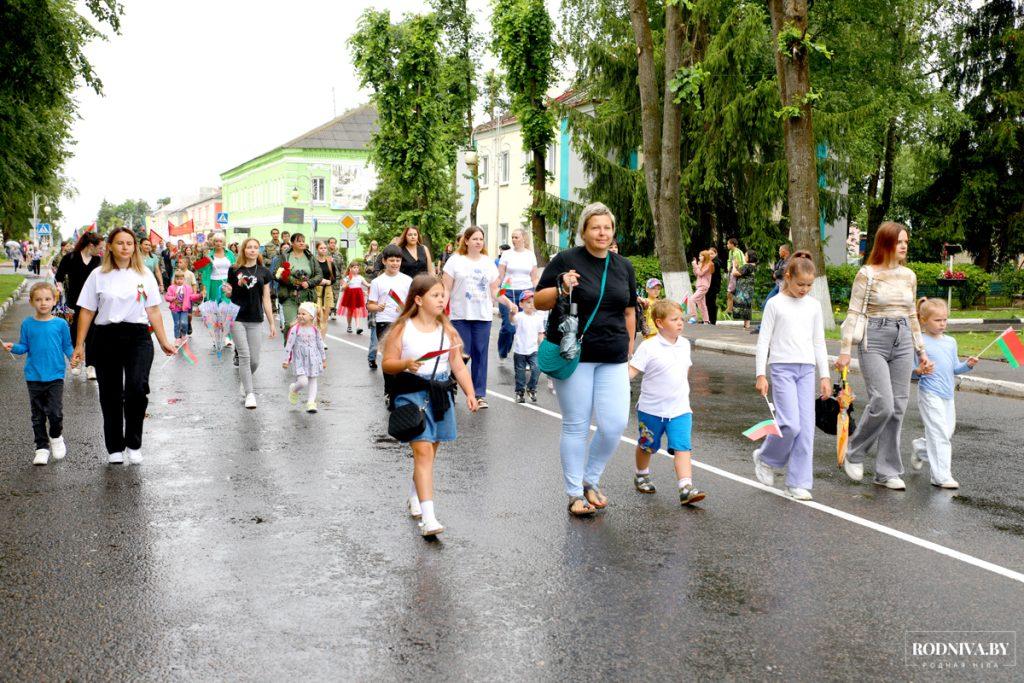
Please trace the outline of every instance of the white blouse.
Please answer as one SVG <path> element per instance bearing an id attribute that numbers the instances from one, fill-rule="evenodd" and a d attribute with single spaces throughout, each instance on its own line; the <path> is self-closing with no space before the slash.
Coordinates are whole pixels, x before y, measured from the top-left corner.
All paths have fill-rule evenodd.
<path id="1" fill-rule="evenodd" d="M 125 269 L 116 269 L 103 273 L 100 267 L 92 271 L 85 283 L 77 301 L 78 306 L 95 312 L 94 325 L 104 325 L 123 322 L 127 323 L 148 324 L 147 307 L 159 305 L 161 299 L 157 282 L 152 272 L 147 269 L 140 273 L 129 267 Z"/>

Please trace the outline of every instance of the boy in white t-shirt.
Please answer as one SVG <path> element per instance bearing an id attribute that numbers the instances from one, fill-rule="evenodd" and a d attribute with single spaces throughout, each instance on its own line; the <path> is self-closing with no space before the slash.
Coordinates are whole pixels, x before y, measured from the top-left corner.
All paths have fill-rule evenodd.
<path id="1" fill-rule="evenodd" d="M 368 312 L 376 314 L 375 331 L 378 339 L 383 339 L 388 329 L 397 319 L 401 313 L 412 282 L 409 276 L 400 272 L 402 261 L 401 249 L 395 245 L 388 245 L 383 251 L 381 257 L 385 270 L 370 283 L 367 305 Z M 370 369 L 377 369 L 376 357 L 368 360 Z"/>
<path id="2" fill-rule="evenodd" d="M 656 489 L 650 480 L 650 457 L 661 448 L 662 435 L 667 435 L 668 447 L 673 454 L 681 506 L 689 505 L 704 499 L 706 494 L 693 487 L 692 479 L 691 450 L 692 412 L 689 401 L 688 369 L 692 365 L 690 344 L 682 335 L 684 314 L 680 304 L 667 300 L 659 300 L 651 308 L 651 316 L 657 331 L 656 335 L 642 342 L 629 362 L 630 379 L 643 372 L 638 409 L 639 438 L 635 456 L 636 460 L 635 487 L 641 493 L 655 493 Z"/>
<path id="3" fill-rule="evenodd" d="M 524 391 L 528 394 L 533 404 L 537 402 L 536 389 L 540 374 L 537 361 L 537 354 L 540 341 L 543 337 L 546 319 L 536 311 L 532 291 L 526 291 L 520 296 L 520 312 L 509 311 L 515 328 L 515 332 L 512 349 L 514 358 L 516 403 L 525 403 Z M 529 368 L 529 382 L 525 379 Z"/>

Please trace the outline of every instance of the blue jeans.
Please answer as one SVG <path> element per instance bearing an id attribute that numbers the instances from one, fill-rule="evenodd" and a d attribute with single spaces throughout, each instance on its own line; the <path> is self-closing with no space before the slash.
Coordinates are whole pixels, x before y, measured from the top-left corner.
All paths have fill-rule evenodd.
<path id="1" fill-rule="evenodd" d="M 189 333 L 190 311 L 172 311 L 171 314 L 174 326 L 174 337 L 179 338 L 186 337 Z"/>
<path id="2" fill-rule="evenodd" d="M 537 351 L 530 354 L 524 354 L 514 353 L 515 383 L 515 393 L 521 393 L 527 388 L 532 392 L 536 390 L 539 377 L 539 370 L 537 360 Z M 528 384 L 526 378 L 527 369 L 529 369 L 530 376 Z"/>
<path id="3" fill-rule="evenodd" d="M 627 363 L 581 363 L 567 380 L 555 380 L 556 394 L 563 416 L 560 447 L 565 489 L 568 496 L 582 496 L 584 485 L 597 486 L 604 469 L 617 448 L 628 421 L 630 408 L 630 389 Z M 588 446 L 591 416 L 595 419 L 597 429 Z"/>
<path id="4" fill-rule="evenodd" d="M 487 381 L 488 355 L 489 338 L 492 322 L 489 320 L 483 321 L 453 320 L 452 323 L 462 340 L 464 353 L 470 355 L 469 368 L 476 397 L 486 397 Z"/>
<path id="5" fill-rule="evenodd" d="M 513 346 L 515 331 L 515 327 L 510 318 L 510 311 L 508 307 L 499 303 L 499 311 L 501 319 L 501 325 L 497 342 L 497 350 L 499 358 L 505 359 L 509 354 Z M 506 296 L 518 306 L 524 293 L 531 290 L 524 289 L 522 290 L 506 290 Z"/>

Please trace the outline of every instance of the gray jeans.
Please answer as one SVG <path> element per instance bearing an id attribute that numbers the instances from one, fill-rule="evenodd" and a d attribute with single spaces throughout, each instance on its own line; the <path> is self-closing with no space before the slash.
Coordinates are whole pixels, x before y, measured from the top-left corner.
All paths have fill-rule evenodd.
<path id="1" fill-rule="evenodd" d="M 863 463 L 869 449 L 877 443 L 877 452 L 875 466 L 875 480 L 881 482 L 904 473 L 900 452 L 901 428 L 909 398 L 911 374 L 916 364 L 916 355 L 907 319 L 870 318 L 864 339 L 859 347 L 860 369 L 867 385 L 868 401 L 850 441 L 847 457 L 852 463 Z"/>
<path id="2" fill-rule="evenodd" d="M 253 393 L 253 375 L 258 368 L 265 323 L 243 322 L 235 321 L 232 327 L 232 333 L 239 359 L 239 374 L 246 394 Z"/>

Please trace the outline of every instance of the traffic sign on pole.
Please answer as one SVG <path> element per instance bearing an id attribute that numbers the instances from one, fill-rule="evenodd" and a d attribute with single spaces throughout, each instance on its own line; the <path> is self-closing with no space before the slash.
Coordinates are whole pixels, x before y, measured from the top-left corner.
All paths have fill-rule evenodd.
<path id="1" fill-rule="evenodd" d="M 216 216 L 216 220 L 217 224 L 222 225 L 227 225 L 229 221 L 228 215 L 229 216 L 228 212 L 217 212 Z"/>
<path id="2" fill-rule="evenodd" d="M 52 228 L 51 224 L 47 223 L 39 223 L 36 227 L 36 231 L 38 236 L 51 235 Z"/>

